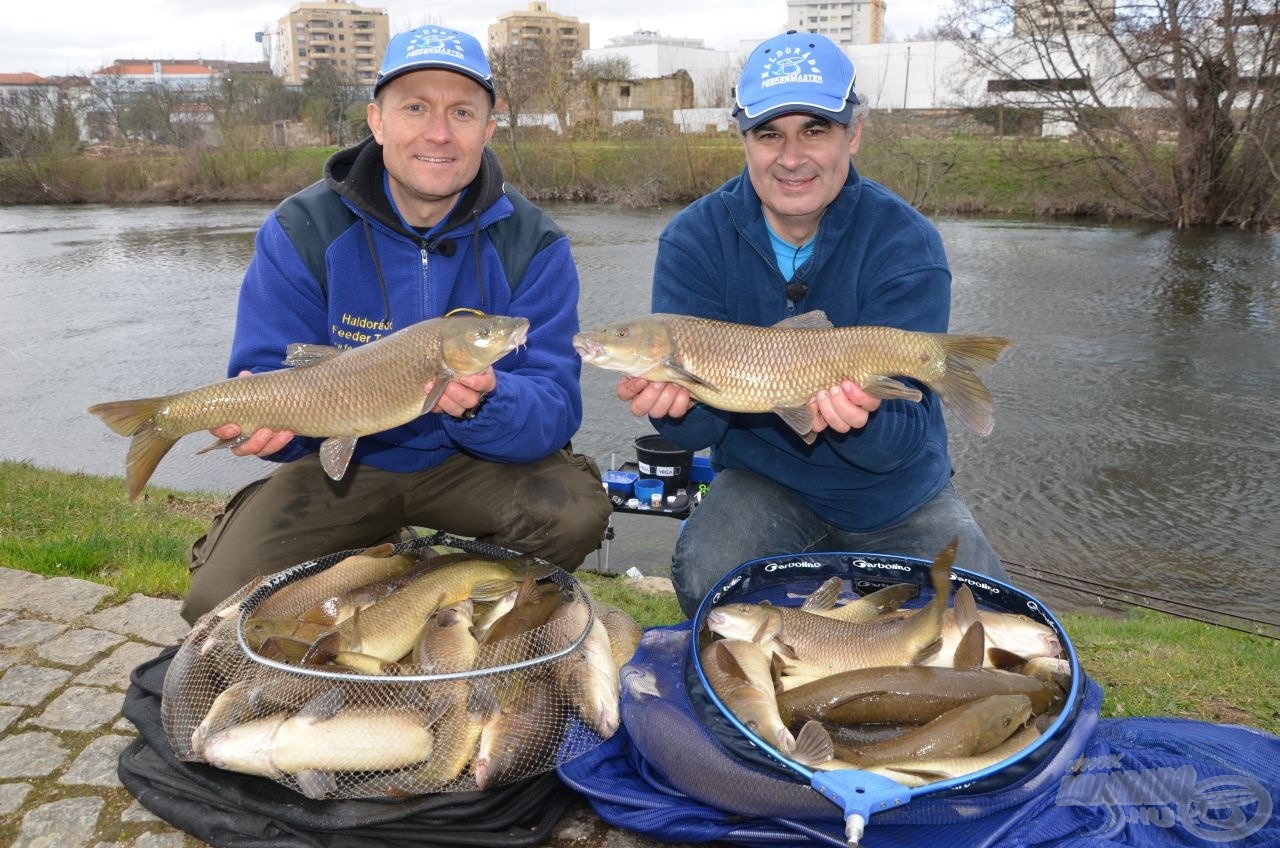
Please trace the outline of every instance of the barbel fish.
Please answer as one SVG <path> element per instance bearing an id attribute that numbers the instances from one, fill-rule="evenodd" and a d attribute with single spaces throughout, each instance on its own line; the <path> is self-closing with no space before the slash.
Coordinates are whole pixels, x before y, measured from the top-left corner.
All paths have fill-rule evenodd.
<path id="1" fill-rule="evenodd" d="M 88 409 L 119 435 L 132 437 L 125 471 L 129 501 L 136 500 L 160 461 L 182 436 L 235 422 L 245 436 L 262 427 L 325 439 L 320 449 L 321 462 L 329 477 L 342 479 L 358 438 L 402 425 L 432 409 L 452 378 L 478 373 L 525 342 L 529 324 L 526 318 L 467 314 L 425 320 L 348 351 L 320 345 L 292 345 L 284 364 L 296 367 L 238 377 L 171 395 L 96 404 Z M 228 446 L 233 442 L 221 441 L 205 449 Z M 432 384 L 431 392 L 424 394 L 426 384 Z"/>
<path id="2" fill-rule="evenodd" d="M 818 393 L 850 378 L 875 397 L 920 401 L 923 393 L 894 377 L 912 378 L 928 386 L 968 427 L 985 436 L 993 429 L 994 404 L 990 393 L 974 372 L 994 363 L 1012 342 L 1004 337 L 916 332 L 881 326 L 834 327 L 822 311 L 816 310 L 764 327 L 672 314 L 657 313 L 575 334 L 573 343 L 584 362 L 605 369 L 685 387 L 695 399 L 721 410 L 752 413 L 775 412 L 807 443 L 815 441 L 808 401 Z"/>

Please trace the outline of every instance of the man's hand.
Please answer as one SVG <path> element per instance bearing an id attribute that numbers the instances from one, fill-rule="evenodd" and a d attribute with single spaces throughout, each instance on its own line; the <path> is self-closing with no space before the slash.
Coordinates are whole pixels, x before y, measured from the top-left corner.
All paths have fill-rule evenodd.
<path id="1" fill-rule="evenodd" d="M 460 419 L 468 411 L 478 406 L 484 397 L 496 388 L 496 376 L 492 367 L 488 367 L 484 371 L 448 382 L 442 395 L 430 411 L 449 415 Z M 427 384 L 424 391 L 430 393 L 433 384 Z"/>
<path id="2" fill-rule="evenodd" d="M 286 430 L 272 430 L 268 428 L 260 428 L 252 434 L 245 441 L 230 448 L 231 453 L 238 456 L 257 456 L 261 458 L 276 453 L 287 445 L 296 436 L 293 432 Z M 234 440 L 242 434 L 238 424 L 230 423 L 220 427 L 210 429 L 210 433 L 220 440 Z M 238 376 L 246 376 L 253 372 L 244 369 Z"/>
<path id="3" fill-rule="evenodd" d="M 846 433 L 854 429 L 860 429 L 866 425 L 870 413 L 875 411 L 880 405 L 881 399 L 867 393 L 853 381 L 846 379 L 838 385 L 819 392 L 808 404 L 813 416 L 812 431 L 818 433 L 829 428 L 836 432 Z"/>
<path id="4" fill-rule="evenodd" d="M 669 417 L 682 418 L 695 403 L 687 389 L 674 383 L 654 382 L 638 377 L 624 377 L 620 380 L 617 390 L 618 398 L 628 403 L 631 413 L 636 416 Z"/>

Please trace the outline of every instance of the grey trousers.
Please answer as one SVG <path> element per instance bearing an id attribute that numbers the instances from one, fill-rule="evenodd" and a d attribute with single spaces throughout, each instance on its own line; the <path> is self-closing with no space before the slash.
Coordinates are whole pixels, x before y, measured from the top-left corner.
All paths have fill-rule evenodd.
<path id="1" fill-rule="evenodd" d="M 324 473 L 315 454 L 280 466 L 274 473 L 237 491 L 203 537 L 193 543 L 187 554 L 192 579 L 182 610 L 183 618 L 192 623 L 253 579 L 329 553 L 366 547 L 395 537 L 405 526 L 420 526 L 475 538 L 543 558 L 571 572 L 600 545 L 612 510 L 593 459 L 563 449 L 536 463 L 493 463 L 457 453 L 437 467 L 414 473 L 388 472 L 366 465 L 351 465 L 341 481 L 333 481 Z"/>

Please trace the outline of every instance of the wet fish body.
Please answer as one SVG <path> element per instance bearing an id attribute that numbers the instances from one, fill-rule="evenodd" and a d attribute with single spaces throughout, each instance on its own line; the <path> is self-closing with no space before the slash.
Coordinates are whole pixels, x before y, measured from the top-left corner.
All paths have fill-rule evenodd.
<path id="1" fill-rule="evenodd" d="M 432 408 L 449 380 L 481 371 L 526 341 L 528 319 L 499 316 L 458 315 L 425 320 L 348 351 L 316 345 L 292 346 L 286 362 L 298 367 L 237 377 L 172 395 L 96 404 L 88 409 L 119 435 L 132 437 L 125 471 L 129 500 L 136 500 L 159 462 L 178 440 L 191 433 L 235 422 L 245 435 L 263 427 L 326 439 L 320 450 L 325 471 L 335 480 L 343 476 L 357 438 L 405 424 Z M 433 383 L 432 392 L 424 397 L 424 386 Z"/>
<path id="2" fill-rule="evenodd" d="M 586 363 L 655 381 L 676 383 L 686 388 L 694 398 L 718 409 L 750 413 L 775 412 L 808 443 L 814 440 L 807 403 L 816 393 L 849 378 L 880 398 L 919 401 L 922 393 L 894 377 L 912 378 L 930 387 L 967 426 L 985 436 L 993 429 L 994 405 L 990 393 L 974 372 L 995 362 L 1010 344 L 1008 338 L 915 332 L 880 326 L 833 327 L 822 311 L 813 311 L 768 328 L 695 317 L 658 313 L 576 334 L 574 346 Z"/>

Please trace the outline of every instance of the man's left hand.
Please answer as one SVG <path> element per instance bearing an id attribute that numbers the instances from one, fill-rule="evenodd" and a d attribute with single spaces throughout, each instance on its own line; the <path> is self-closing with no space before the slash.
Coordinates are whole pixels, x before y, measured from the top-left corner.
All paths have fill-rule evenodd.
<path id="1" fill-rule="evenodd" d="M 496 388 L 496 376 L 492 367 L 488 367 L 484 371 L 457 379 L 449 382 L 440 398 L 430 411 L 449 415 L 460 419 L 469 410 L 478 406 L 484 397 Z M 432 384 L 428 384 L 425 390 L 430 391 Z"/>
<path id="2" fill-rule="evenodd" d="M 845 379 L 838 385 L 819 392 L 808 404 L 813 416 L 812 431 L 818 433 L 829 428 L 836 432 L 844 433 L 865 427 L 870 413 L 879 408 L 882 399 L 869 394 L 853 381 Z"/>

